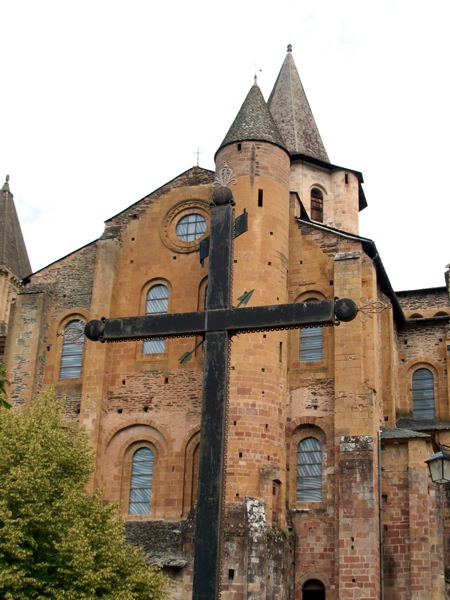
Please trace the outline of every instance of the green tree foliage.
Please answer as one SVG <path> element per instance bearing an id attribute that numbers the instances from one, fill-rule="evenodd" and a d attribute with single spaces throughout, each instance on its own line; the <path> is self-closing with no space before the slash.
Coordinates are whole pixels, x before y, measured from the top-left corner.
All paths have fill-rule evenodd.
<path id="1" fill-rule="evenodd" d="M 61 600 L 76 600 L 102 598 L 109 600 L 159 600 L 165 597 L 163 592 L 164 578 L 158 568 L 148 566 L 144 555 L 139 549 L 124 542 L 123 523 L 117 516 L 117 507 L 100 501 L 98 493 L 88 493 L 85 488 L 92 474 L 93 462 L 86 433 L 78 428 L 64 426 L 61 405 L 55 400 L 52 390 L 39 395 L 30 407 L 19 412 L 0 408 L 0 599 L 6 600 L 54 599 Z"/>
<path id="2" fill-rule="evenodd" d="M 6 372 L 4 368 L 3 364 L 0 363 L 0 407 L 10 408 L 10 404 L 7 400 L 7 393 L 6 386 L 11 384 L 10 383 L 6 376 Z"/>

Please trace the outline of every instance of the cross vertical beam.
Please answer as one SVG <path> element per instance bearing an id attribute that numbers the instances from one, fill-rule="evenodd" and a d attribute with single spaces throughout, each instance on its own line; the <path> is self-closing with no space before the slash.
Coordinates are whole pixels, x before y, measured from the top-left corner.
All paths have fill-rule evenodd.
<path id="1" fill-rule="evenodd" d="M 220 572 L 222 503 L 224 491 L 224 467 L 226 430 L 227 418 L 229 334 L 223 331 L 207 331 L 205 338 L 206 345 L 204 362 L 203 393 L 197 512 L 196 521 L 193 591 L 193 600 L 213 600 L 219 597 L 220 585 Z M 211 206 L 210 260 L 207 294 L 207 310 L 230 309 L 232 274 L 233 240 L 233 206 L 230 204 Z"/>

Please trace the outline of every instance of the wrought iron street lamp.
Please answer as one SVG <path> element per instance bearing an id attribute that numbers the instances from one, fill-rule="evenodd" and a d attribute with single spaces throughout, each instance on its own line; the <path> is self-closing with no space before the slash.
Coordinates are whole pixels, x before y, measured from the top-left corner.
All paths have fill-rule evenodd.
<path id="1" fill-rule="evenodd" d="M 424 462 L 427 463 L 432 481 L 436 483 L 442 484 L 450 482 L 450 454 L 447 450 L 443 450 L 441 445 L 441 449 L 436 453 Z"/>

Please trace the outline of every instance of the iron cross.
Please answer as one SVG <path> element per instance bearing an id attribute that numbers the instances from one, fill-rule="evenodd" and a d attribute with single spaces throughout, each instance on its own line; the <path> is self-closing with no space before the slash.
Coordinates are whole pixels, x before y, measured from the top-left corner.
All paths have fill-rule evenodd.
<path id="1" fill-rule="evenodd" d="M 358 309 L 354 301 L 348 299 L 240 308 L 231 308 L 231 288 L 233 253 L 233 237 L 247 230 L 247 212 L 235 220 L 233 195 L 227 184 L 232 180 L 231 171 L 226 165 L 214 183 L 222 186 L 214 191 L 210 214 L 210 235 L 202 244 L 200 251 L 202 261 L 209 254 L 209 264 L 206 311 L 199 312 L 155 315 L 95 320 L 86 324 L 85 333 L 89 340 L 107 342 L 167 337 L 202 336 L 205 342 L 199 476 L 196 524 L 193 590 L 193 600 L 217 600 L 220 592 L 220 539 L 224 473 L 223 473 L 226 427 L 226 403 L 228 387 L 228 367 L 229 343 L 231 336 L 239 333 L 282 328 L 333 324 L 336 320 L 349 321 L 355 318 Z"/>

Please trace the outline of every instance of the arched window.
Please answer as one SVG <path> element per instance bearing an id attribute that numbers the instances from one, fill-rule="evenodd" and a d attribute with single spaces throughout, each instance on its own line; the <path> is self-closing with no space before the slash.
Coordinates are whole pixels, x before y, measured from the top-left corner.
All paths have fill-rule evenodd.
<path id="1" fill-rule="evenodd" d="M 311 191 L 311 218 L 316 221 L 323 222 L 323 194 L 321 190 L 317 188 L 313 188 Z"/>
<path id="2" fill-rule="evenodd" d="M 80 335 L 80 320 L 73 320 L 67 324 L 64 331 L 62 351 L 59 375 L 60 379 L 66 379 L 79 378 L 81 374 L 83 347 L 84 335 Z"/>
<path id="3" fill-rule="evenodd" d="M 142 515 L 149 514 L 151 497 L 154 457 L 154 455 L 151 449 L 144 447 L 137 450 L 134 454 L 132 460 L 129 505 L 128 513 L 131 515 Z"/>
<path id="4" fill-rule="evenodd" d="M 300 441 L 297 447 L 296 496 L 297 501 L 322 501 L 322 446 L 319 440 L 313 437 L 309 437 Z"/>
<path id="5" fill-rule="evenodd" d="M 168 310 L 168 289 L 165 285 L 157 284 L 150 288 L 147 294 L 146 309 L 146 315 L 159 314 L 165 314 Z M 145 340 L 143 346 L 143 354 L 156 354 L 165 352 L 165 339 L 153 339 L 149 340 Z"/>
<path id="6" fill-rule="evenodd" d="M 302 593 L 303 600 L 326 600 L 325 587 L 321 581 L 314 579 L 310 579 L 304 583 L 302 589 L 303 595 Z"/>
<path id="7" fill-rule="evenodd" d="M 434 381 L 433 373 L 429 369 L 421 368 L 415 371 L 412 376 L 413 417 L 416 419 L 433 419 L 435 416 Z"/>

